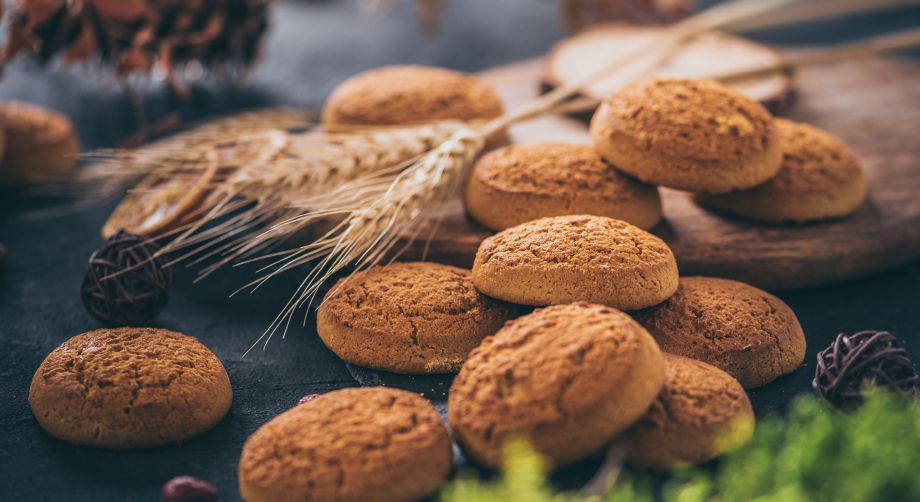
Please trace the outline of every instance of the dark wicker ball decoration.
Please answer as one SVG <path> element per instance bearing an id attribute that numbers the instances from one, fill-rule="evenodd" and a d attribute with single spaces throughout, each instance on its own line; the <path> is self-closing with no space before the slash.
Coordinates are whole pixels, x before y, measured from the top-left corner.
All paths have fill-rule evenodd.
<path id="1" fill-rule="evenodd" d="M 841 332 L 829 347 L 818 353 L 816 371 L 812 386 L 821 397 L 838 407 L 846 407 L 858 404 L 862 401 L 862 389 L 867 382 L 882 389 L 916 395 L 918 375 L 907 354 L 894 335 L 885 331 L 863 331 L 850 335 Z"/>
<path id="2" fill-rule="evenodd" d="M 154 257 L 160 246 L 145 237 L 122 230 L 106 241 L 104 245 L 92 254 L 89 260 L 89 268 L 82 284 L 81 295 L 84 306 L 93 317 L 108 324 L 136 326 L 148 324 L 155 318 L 166 304 L 173 279 L 173 269 L 164 266 L 162 260 Z"/>

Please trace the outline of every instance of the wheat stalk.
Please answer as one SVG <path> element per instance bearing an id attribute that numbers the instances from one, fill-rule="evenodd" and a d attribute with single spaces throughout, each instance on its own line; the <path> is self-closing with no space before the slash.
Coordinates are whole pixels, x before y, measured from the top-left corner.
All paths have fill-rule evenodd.
<path id="1" fill-rule="evenodd" d="M 82 192 L 82 199 L 97 202 L 110 199 L 144 176 L 152 174 L 170 175 L 177 165 L 183 165 L 183 169 L 193 172 L 206 170 L 206 163 L 200 160 L 205 156 L 204 152 L 215 150 L 215 145 L 225 142 L 227 137 L 256 133 L 260 131 L 279 129 L 283 130 L 303 128 L 310 124 L 306 112 L 289 108 L 275 108 L 240 113 L 203 124 L 186 132 L 162 139 L 137 149 L 117 149 L 99 150 L 87 154 L 83 157 L 92 164 L 79 172 L 74 184 Z"/>
<path id="2" fill-rule="evenodd" d="M 387 257 L 402 237 L 408 236 L 410 241 L 426 230 L 434 232 L 440 219 L 430 217 L 437 204 L 442 204 L 454 193 L 464 178 L 463 174 L 482 150 L 487 136 L 483 129 L 468 126 L 457 130 L 447 139 L 405 167 L 389 169 L 345 183 L 320 197 L 309 198 L 298 203 L 303 213 L 270 228 L 266 233 L 273 239 L 275 232 L 287 233 L 286 226 L 298 226 L 321 217 L 342 217 L 341 221 L 324 235 L 312 243 L 270 255 L 275 261 L 262 269 L 271 271 L 243 288 L 256 288 L 275 275 L 311 262 L 318 260 L 285 306 L 256 344 L 264 338 L 266 345 L 273 334 L 283 326 L 285 334 L 292 317 L 300 307 L 313 301 L 321 285 L 338 271 L 353 263 L 359 270 L 376 265 Z"/>
<path id="3" fill-rule="evenodd" d="M 164 247 L 163 254 L 185 248 L 190 250 L 172 261 L 177 262 L 199 255 L 191 264 L 220 256 L 200 273 L 201 278 L 227 264 L 261 252 L 290 237 L 318 219 L 337 214 L 336 204 L 341 204 L 363 193 L 358 186 L 343 194 L 341 189 L 357 178 L 367 177 L 372 180 L 380 173 L 402 169 L 407 162 L 431 150 L 466 125 L 457 121 L 443 121 L 419 126 L 387 128 L 347 133 L 311 132 L 287 136 L 284 146 L 271 158 L 241 166 L 218 184 L 205 206 L 212 208 L 206 216 L 198 219 L 196 228 L 186 228 L 184 233 Z M 230 218 L 211 228 L 201 231 L 196 230 L 208 223 L 232 214 Z M 315 209 L 309 217 L 291 218 L 303 210 L 304 205 Z M 253 235 L 252 230 L 267 224 L 271 226 L 267 231 Z"/>
<path id="4" fill-rule="evenodd" d="M 275 111 L 263 111 L 225 119 L 134 151 L 117 150 L 97 153 L 94 157 L 100 161 L 85 172 L 82 181 L 102 194 L 117 193 L 126 181 L 145 176 L 166 179 L 181 174 L 186 180 L 205 175 L 217 156 L 220 170 L 209 182 L 206 199 L 195 212 L 184 216 L 189 223 L 151 237 L 168 240 L 158 255 L 172 254 L 169 265 L 184 261 L 194 264 L 207 260 L 214 261 L 200 272 L 200 278 L 227 264 L 263 251 L 286 239 L 323 214 L 319 212 L 312 218 L 302 218 L 284 225 L 271 225 L 287 220 L 302 209 L 294 207 L 316 197 L 318 205 L 324 196 L 350 180 L 384 170 L 400 169 L 409 161 L 431 150 L 467 125 L 458 121 L 443 121 L 423 125 L 351 130 L 347 132 L 304 131 L 294 132 L 287 129 L 303 127 L 303 121 Z M 267 225 L 273 227 L 268 231 L 254 235 L 254 230 Z"/>

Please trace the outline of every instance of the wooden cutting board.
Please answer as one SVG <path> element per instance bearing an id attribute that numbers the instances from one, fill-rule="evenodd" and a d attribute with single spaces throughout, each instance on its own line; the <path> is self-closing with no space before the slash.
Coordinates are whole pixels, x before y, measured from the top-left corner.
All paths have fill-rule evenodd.
<path id="1" fill-rule="evenodd" d="M 869 177 L 869 199 L 857 213 L 841 220 L 807 225 L 764 225 L 719 215 L 697 207 L 684 192 L 662 189 L 665 220 L 652 231 L 665 240 L 676 254 L 681 274 L 717 276 L 736 279 L 772 290 L 788 289 L 840 281 L 881 271 L 920 257 L 920 61 L 890 57 L 876 57 L 855 62 L 802 69 L 796 76 L 797 99 L 785 115 L 826 129 L 843 139 L 863 161 Z M 439 230 L 430 243 L 427 259 L 470 267 L 480 242 L 492 233 L 466 218 L 460 198 L 450 202 Z M 539 88 L 541 61 L 532 60 L 485 72 L 480 76 L 496 87 L 511 110 L 535 96 Z M 552 140 L 589 143 L 586 124 L 570 117 L 545 117 L 518 125 L 511 130 L 512 140 L 521 144 Z M 407 258 L 420 259 L 426 242 L 418 241 L 410 247 Z"/>

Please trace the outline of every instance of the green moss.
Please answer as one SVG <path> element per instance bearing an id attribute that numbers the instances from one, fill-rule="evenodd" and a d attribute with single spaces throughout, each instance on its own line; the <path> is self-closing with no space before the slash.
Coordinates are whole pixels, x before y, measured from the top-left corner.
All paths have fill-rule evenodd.
<path id="1" fill-rule="evenodd" d="M 810 395 L 796 398 L 786 417 L 769 417 L 759 423 L 750 442 L 724 457 L 714 470 L 677 470 L 657 498 L 671 502 L 734 501 L 745 500 L 788 502 L 823 500 L 843 501 L 920 500 L 920 405 L 897 396 L 878 392 L 869 392 L 864 404 L 850 416 L 836 413 Z M 468 475 L 461 475 L 445 487 L 440 496 L 443 502 L 487 502 L 498 501 L 569 502 L 589 500 L 574 493 L 554 492 L 548 484 L 543 462 L 527 445 L 518 441 L 509 445 L 506 471 L 497 481 L 484 483 Z M 606 500 L 619 502 L 648 501 L 654 498 L 649 478 L 641 473 L 632 472 L 623 476 Z"/>

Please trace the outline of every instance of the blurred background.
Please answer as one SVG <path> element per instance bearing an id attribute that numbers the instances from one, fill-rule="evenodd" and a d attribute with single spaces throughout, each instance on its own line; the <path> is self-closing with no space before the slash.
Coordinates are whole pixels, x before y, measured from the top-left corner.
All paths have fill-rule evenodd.
<path id="1" fill-rule="evenodd" d="M 132 97 L 126 90 L 127 84 L 141 96 L 146 120 L 153 122 L 171 110 L 180 112 L 185 122 L 234 110 L 276 104 L 318 109 L 335 84 L 362 70 L 388 64 L 426 64 L 473 72 L 544 54 L 571 29 L 592 22 L 622 19 L 649 21 L 677 16 L 687 7 L 700 8 L 716 3 L 683 0 L 544 0 L 293 0 L 276 2 L 269 14 L 270 25 L 259 58 L 248 75 L 238 81 L 192 74 L 190 99 L 180 100 L 167 89 L 160 74 L 117 79 L 111 69 L 91 62 L 73 65 L 41 65 L 23 56 L 8 63 L 0 85 L 0 100 L 18 99 L 43 104 L 66 114 L 76 121 L 85 148 L 110 146 L 129 135 L 138 124 Z M 920 9 L 905 10 L 809 24 L 809 28 L 795 27 L 751 33 L 753 38 L 784 45 L 828 44 L 918 25 Z"/>

